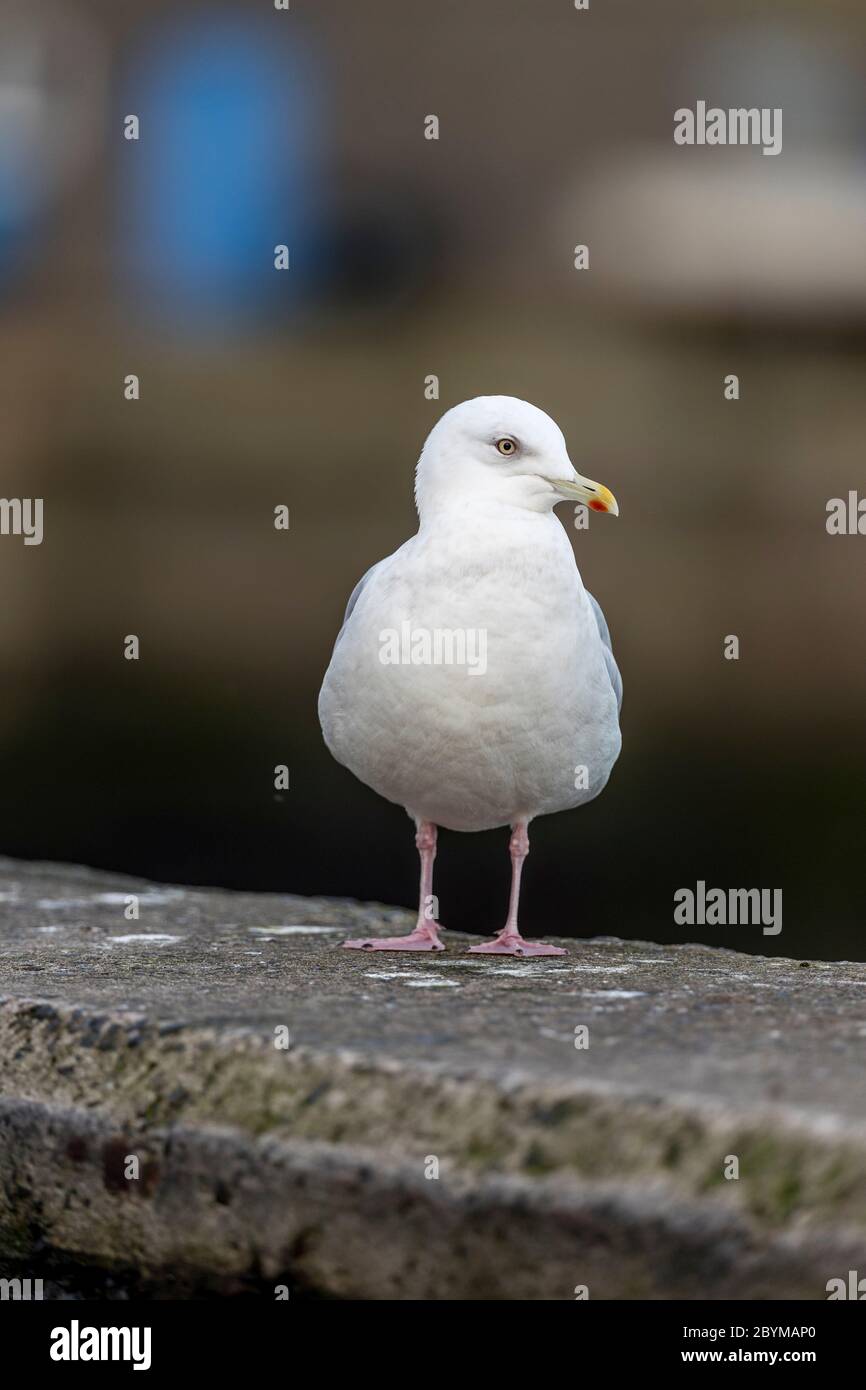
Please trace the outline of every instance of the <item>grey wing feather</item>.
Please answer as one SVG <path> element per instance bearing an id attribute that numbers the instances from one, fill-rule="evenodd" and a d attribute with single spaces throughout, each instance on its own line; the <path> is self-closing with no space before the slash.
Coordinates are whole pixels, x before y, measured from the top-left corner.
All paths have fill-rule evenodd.
<path id="1" fill-rule="evenodd" d="M 351 592 L 344 615 L 343 621 L 335 642 L 335 648 L 341 638 L 353 611 L 363 590 L 370 580 L 372 576 L 387 561 L 383 559 L 374 564 L 361 578 Z"/>
<path id="2" fill-rule="evenodd" d="M 618 711 L 621 710 L 623 689 L 621 674 L 613 654 L 609 628 L 600 605 L 594 597 L 587 590 L 587 596 L 593 610 L 602 644 L 604 657 L 609 676 L 617 701 Z"/>

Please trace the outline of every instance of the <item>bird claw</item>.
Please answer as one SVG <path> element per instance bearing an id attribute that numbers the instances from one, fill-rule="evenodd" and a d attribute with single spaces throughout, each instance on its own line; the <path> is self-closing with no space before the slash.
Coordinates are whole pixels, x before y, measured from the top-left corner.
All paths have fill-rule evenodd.
<path id="1" fill-rule="evenodd" d="M 486 954 L 502 954 L 520 957 L 561 956 L 567 954 L 565 949 L 553 946 L 543 942 L 533 942 L 527 941 L 518 935 L 504 937 L 500 936 L 492 941 L 469 947 L 469 953 Z"/>
<path id="2" fill-rule="evenodd" d="M 373 939 L 354 939 L 345 941 L 341 944 L 345 948 L 375 951 L 442 952 L 445 948 L 435 931 L 424 930 L 411 932 L 408 936 Z"/>

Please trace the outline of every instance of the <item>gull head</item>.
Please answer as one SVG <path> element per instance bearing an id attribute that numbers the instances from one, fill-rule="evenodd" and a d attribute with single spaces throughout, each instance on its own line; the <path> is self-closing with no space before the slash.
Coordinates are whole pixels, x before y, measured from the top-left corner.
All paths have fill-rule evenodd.
<path id="1" fill-rule="evenodd" d="M 593 510 L 618 515 L 617 501 L 607 487 L 578 473 L 569 459 L 564 436 L 554 420 L 536 406 L 512 396 L 485 396 L 466 401 L 447 411 L 430 432 L 419 460 L 416 475 L 416 499 L 420 517 L 455 507 L 493 503 L 547 512 L 565 498 L 582 503 Z"/>

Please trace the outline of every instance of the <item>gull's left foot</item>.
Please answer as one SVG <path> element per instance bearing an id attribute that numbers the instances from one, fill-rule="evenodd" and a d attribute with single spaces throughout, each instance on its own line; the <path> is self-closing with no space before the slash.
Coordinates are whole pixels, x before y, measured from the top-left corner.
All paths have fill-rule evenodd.
<path id="1" fill-rule="evenodd" d="M 469 947 L 470 953 L 511 955 L 520 957 L 561 956 L 567 954 L 566 950 L 541 942 L 527 941 L 518 934 L 503 932 L 492 941 Z"/>

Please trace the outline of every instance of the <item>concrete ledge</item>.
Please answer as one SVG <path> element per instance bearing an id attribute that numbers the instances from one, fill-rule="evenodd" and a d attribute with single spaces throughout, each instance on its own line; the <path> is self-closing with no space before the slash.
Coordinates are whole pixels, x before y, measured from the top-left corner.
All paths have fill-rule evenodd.
<path id="1" fill-rule="evenodd" d="M 572 1298 L 579 1283 L 594 1297 L 825 1298 L 827 1280 L 866 1267 L 866 966 L 762 959 L 724 951 L 605 940 L 571 942 L 567 959 L 518 961 L 466 956 L 466 941 L 448 934 L 449 954 L 431 959 L 342 952 L 341 936 L 404 927 L 406 913 L 362 904 L 158 887 L 83 870 L 3 863 L 0 881 L 0 1259 L 31 1262 L 47 1251 L 58 1259 L 132 1268 L 151 1278 L 178 1271 L 218 1280 L 259 1276 L 328 1297 Z M 589 1048 L 576 1050 L 574 1029 L 589 1027 Z M 729 1154 L 739 1159 L 739 1180 L 723 1176 Z M 138 1158 L 138 1179 L 123 1176 L 129 1154 Z M 130 896 L 138 898 L 138 921 L 123 916 Z"/>
<path id="2" fill-rule="evenodd" d="M 557 1180 L 451 1174 L 447 1181 L 425 1181 L 415 1164 L 389 1160 L 348 1146 L 250 1139 L 242 1134 L 208 1127 L 116 1131 L 99 1116 L 20 1102 L 0 1104 L 0 1145 L 13 1150 L 17 1216 L 5 1203 L 0 1218 L 1 1247 L 25 1269 L 33 1256 L 34 1224 L 61 1262 L 88 1261 L 141 1271 L 157 1282 L 206 1280 L 216 1291 L 248 1276 L 288 1286 L 294 1293 L 380 1299 L 571 1299 L 576 1283 L 588 1285 L 594 1298 L 810 1298 L 841 1270 L 857 1268 L 865 1247 L 856 1237 L 806 1232 L 767 1234 L 739 1215 L 707 1203 L 680 1201 L 667 1184 L 596 1183 L 577 1185 Z M 123 1160 L 131 1152 L 141 1157 L 146 1180 L 133 1185 L 122 1178 Z"/>

